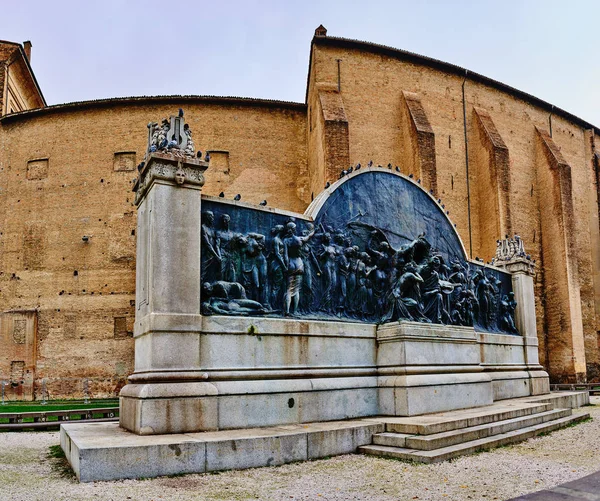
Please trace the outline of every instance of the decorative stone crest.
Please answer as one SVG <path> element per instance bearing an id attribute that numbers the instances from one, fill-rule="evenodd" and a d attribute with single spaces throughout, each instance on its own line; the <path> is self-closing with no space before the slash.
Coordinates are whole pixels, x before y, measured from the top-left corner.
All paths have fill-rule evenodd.
<path id="1" fill-rule="evenodd" d="M 163 119 L 160 125 L 156 122 L 152 122 L 148 123 L 148 143 L 146 157 L 153 153 L 160 152 L 170 154 L 177 157 L 189 157 L 193 158 L 195 154 L 194 143 L 192 139 L 192 133 L 189 125 L 184 123 L 184 113 L 181 108 L 177 116 L 173 115 L 168 119 Z"/>
<path id="2" fill-rule="evenodd" d="M 507 269 L 510 273 L 519 271 L 534 275 L 535 264 L 530 255 L 525 252 L 523 240 L 516 233 L 512 239 L 507 234 L 504 239 L 497 240 L 497 247 L 495 256 L 492 261 L 492 264 L 498 267 Z"/>
<path id="3" fill-rule="evenodd" d="M 202 161 L 200 151 L 197 158 L 194 154 L 194 145 L 189 126 L 184 121 L 184 113 L 181 108 L 177 116 L 173 115 L 169 119 L 164 119 L 160 126 L 155 122 L 149 122 L 148 127 L 148 147 L 144 160 L 138 166 L 138 177 L 135 181 L 133 190 L 136 194 L 134 203 L 139 204 L 153 182 L 158 181 L 172 182 L 178 186 L 196 187 L 201 188 L 204 184 L 203 172 L 208 168 L 208 162 Z"/>

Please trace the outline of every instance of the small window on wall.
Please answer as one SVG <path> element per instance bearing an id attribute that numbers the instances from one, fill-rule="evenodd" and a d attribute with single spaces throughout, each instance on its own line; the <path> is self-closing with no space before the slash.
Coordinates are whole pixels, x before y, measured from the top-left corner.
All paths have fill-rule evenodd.
<path id="1" fill-rule="evenodd" d="M 48 178 L 49 161 L 47 157 L 43 159 L 39 159 L 31 160 L 27 162 L 27 180 L 40 180 Z"/>
<path id="2" fill-rule="evenodd" d="M 113 164 L 114 171 L 131 171 L 135 170 L 136 162 L 136 152 L 116 152 L 114 155 L 114 166 Z"/>

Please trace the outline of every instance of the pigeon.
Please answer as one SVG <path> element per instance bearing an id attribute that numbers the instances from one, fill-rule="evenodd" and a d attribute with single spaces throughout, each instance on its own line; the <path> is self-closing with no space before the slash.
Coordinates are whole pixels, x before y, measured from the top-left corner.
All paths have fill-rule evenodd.
<path id="1" fill-rule="evenodd" d="M 330 182 L 327 182 L 325 186 L 326 189 L 330 187 L 331 186 Z"/>
<path id="2" fill-rule="evenodd" d="M 391 171 L 392 167 L 392 164 L 390 163 L 389 162 L 387 166 Z"/>
<path id="3" fill-rule="evenodd" d="M 347 169 L 347 173 L 349 174 L 352 173 L 354 169 L 353 166 L 351 166 Z"/>
<path id="4" fill-rule="evenodd" d="M 373 166 L 373 162 L 371 159 L 368 164 L 368 167 L 372 167 Z"/>
<path id="5" fill-rule="evenodd" d="M 420 177 L 417 181 L 418 184 L 421 184 L 421 180 Z"/>
<path id="6" fill-rule="evenodd" d="M 447 209 L 446 211 L 446 215 L 449 215 L 449 211 Z"/>
<path id="7" fill-rule="evenodd" d="M 258 205 L 262 206 L 266 206 L 267 204 L 267 200 L 264 200 Z"/>
<path id="8" fill-rule="evenodd" d="M 225 196 L 224 192 L 220 192 L 219 195 L 220 198 L 224 198 Z"/>
<path id="9" fill-rule="evenodd" d="M 344 177 L 345 175 L 346 177 L 347 172 L 344 170 L 342 170 L 339 177 L 340 179 Z"/>
<path id="10" fill-rule="evenodd" d="M 411 179 L 415 176 L 412 174 L 413 173 L 409 174 L 409 178 L 411 178 Z"/>
<path id="11" fill-rule="evenodd" d="M 397 165 L 395 168 L 396 172 L 399 172 L 400 174 L 401 171 L 399 167 Z"/>
<path id="12" fill-rule="evenodd" d="M 241 194 L 237 194 L 234 198 L 235 201 L 240 201 L 241 199 Z"/>
<path id="13" fill-rule="evenodd" d="M 179 115 L 177 116 L 182 117 L 184 116 L 184 112 L 182 108 L 179 108 Z"/>
<path id="14" fill-rule="evenodd" d="M 358 171 L 361 167 L 361 165 L 362 164 L 358 163 L 355 168 L 355 170 L 356 170 Z"/>
<path id="15" fill-rule="evenodd" d="M 432 189 L 430 189 L 429 192 L 429 194 L 433 195 L 433 193 L 434 193 Z"/>
<path id="16" fill-rule="evenodd" d="M 437 201 L 440 205 L 441 203 L 441 199 L 439 198 L 438 197 Z"/>
<path id="17" fill-rule="evenodd" d="M 441 205 L 442 209 L 445 209 L 445 205 L 443 204 Z"/>
<path id="18" fill-rule="evenodd" d="M 199 150 L 197 152 L 197 158 L 201 160 L 202 158 L 202 152 L 203 151 Z"/>
<path id="19" fill-rule="evenodd" d="M 210 160 L 210 155 L 208 151 L 205 156 L 205 162 L 209 162 Z"/>
<path id="20" fill-rule="evenodd" d="M 379 164 L 376 166 L 379 168 L 384 168 Z"/>

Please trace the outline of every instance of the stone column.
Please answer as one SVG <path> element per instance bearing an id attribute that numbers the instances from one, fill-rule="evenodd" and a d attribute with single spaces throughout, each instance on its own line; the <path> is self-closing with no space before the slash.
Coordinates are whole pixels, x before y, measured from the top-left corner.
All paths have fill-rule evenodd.
<path id="1" fill-rule="evenodd" d="M 137 236 L 135 346 L 135 370 L 120 394 L 120 426 L 138 434 L 178 433 L 216 428 L 216 401 L 204 398 L 215 394 L 215 388 L 203 380 L 207 378 L 200 368 L 200 334 L 202 318 L 200 314 L 201 266 L 201 189 L 204 183 L 203 173 L 208 167 L 207 163 L 193 158 L 153 152 L 148 157 L 134 189 L 136 193 L 135 203 L 138 207 Z"/>
<path id="2" fill-rule="evenodd" d="M 514 257 L 510 260 L 497 262 L 496 266 L 504 269 L 512 275 L 512 284 L 515 300 L 517 304 L 515 314 L 515 324 L 519 332 L 523 337 L 524 358 L 530 378 L 530 385 L 531 395 L 549 393 L 549 381 L 548 374 L 543 369 L 539 362 L 538 344 L 536 320 L 534 285 L 533 279 L 534 275 L 534 265 L 530 260 L 520 257 Z"/>

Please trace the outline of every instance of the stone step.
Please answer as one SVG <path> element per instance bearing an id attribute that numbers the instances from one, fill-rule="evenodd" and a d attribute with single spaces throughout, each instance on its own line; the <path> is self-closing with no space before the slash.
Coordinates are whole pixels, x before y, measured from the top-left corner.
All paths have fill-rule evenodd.
<path id="1" fill-rule="evenodd" d="M 522 441 L 527 439 L 589 418 L 589 413 L 572 415 L 535 425 L 479 439 L 428 451 L 407 448 L 382 445 L 368 445 L 359 447 L 358 451 L 365 454 L 387 457 L 423 463 L 432 463 L 444 461 L 455 457 Z"/>
<path id="2" fill-rule="evenodd" d="M 431 450 L 502 433 L 538 424 L 571 415 L 572 409 L 555 409 L 496 422 L 427 435 L 386 432 L 374 435 L 373 444 L 395 447 L 404 447 L 422 450 Z"/>
<path id="3" fill-rule="evenodd" d="M 549 411 L 487 424 L 430 435 L 422 436 L 412 436 L 405 440 L 406 447 L 414 449 L 425 450 L 433 450 L 465 442 L 496 435 L 544 423 L 569 416 L 573 413 L 571 409 L 555 409 Z"/>
<path id="4" fill-rule="evenodd" d="M 544 412 L 555 408 L 551 403 L 541 402 L 539 403 L 522 403 L 510 405 L 497 404 L 484 408 L 467 409 L 459 411 L 454 411 L 414 417 L 393 417 L 380 419 L 385 423 L 387 432 L 415 435 L 428 435 L 497 422 Z"/>

